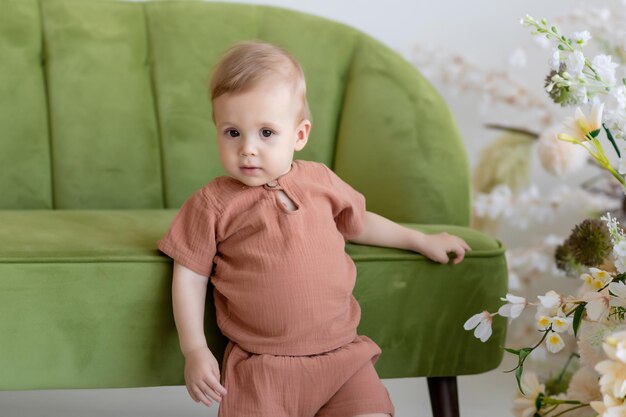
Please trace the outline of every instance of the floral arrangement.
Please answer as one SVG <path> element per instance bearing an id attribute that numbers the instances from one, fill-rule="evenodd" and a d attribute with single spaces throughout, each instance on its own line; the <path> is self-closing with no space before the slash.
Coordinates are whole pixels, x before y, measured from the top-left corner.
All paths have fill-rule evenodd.
<path id="1" fill-rule="evenodd" d="M 580 276 L 582 283 L 576 295 L 562 295 L 551 289 L 534 303 L 510 293 L 500 300 L 507 302 L 495 313 L 484 311 L 470 317 L 463 326 L 467 330 L 474 330 L 474 335 L 484 343 L 490 338 L 493 317 L 499 315 L 514 320 L 531 306 L 536 307 L 535 324 L 542 336 L 534 346 L 504 350 L 517 356 L 518 366 L 507 372 L 515 372 L 519 393 L 513 404 L 516 416 L 592 416 L 611 417 L 626 416 L 626 315 L 626 234 L 616 218 L 608 213 L 600 219 L 587 219 L 575 227 L 568 239 L 555 249 L 555 258 L 558 268 L 567 274 Z M 578 105 L 592 107 L 587 113 L 577 107 L 575 113 L 562 124 L 546 130 L 543 139 L 553 147 L 575 146 L 583 150 L 620 185 L 621 194 L 626 194 L 626 162 L 624 142 L 626 138 L 626 79 L 619 64 L 612 61 L 612 55 L 599 54 L 591 59 L 585 58 L 584 49 L 591 37 L 588 31 L 576 32 L 571 38 L 561 34 L 556 26 L 548 24 L 545 19 L 538 21 L 528 15 L 520 21 L 526 27 L 532 27 L 534 35 L 541 35 L 555 44 L 550 59 L 550 72 L 546 79 L 545 89 L 552 101 L 564 107 Z M 530 371 L 524 372 L 524 364 L 530 354 L 541 346 L 553 353 L 561 352 L 565 345 L 564 336 L 567 332 L 576 338 L 578 353 L 572 353 L 559 374 L 543 383 Z M 602 130 L 607 138 L 604 142 L 618 157 L 618 169 L 614 168 L 600 140 Z M 573 373 L 568 368 L 573 357 L 580 358 L 581 366 Z M 550 152 L 546 151 L 545 159 L 550 159 Z"/>
<path id="2" fill-rule="evenodd" d="M 589 417 L 590 407 L 603 417 L 626 416 L 626 323 L 622 324 L 626 315 L 626 236 L 618 221 L 608 213 L 600 219 L 588 219 L 579 224 L 562 246 L 566 248 L 558 263 L 559 267 L 566 270 L 576 267 L 588 267 L 579 277 L 583 281 L 577 294 L 569 297 L 550 290 L 534 303 L 510 293 L 501 299 L 507 302 L 494 313 L 484 311 L 469 318 L 464 325 L 465 330 L 474 330 L 474 336 L 485 342 L 490 338 L 493 317 L 499 315 L 514 320 L 531 306 L 537 307 L 536 324 L 542 336 L 534 346 L 517 349 L 504 348 L 518 357 L 518 365 L 514 370 L 521 395 L 514 402 L 514 410 L 518 416 L 546 416 L 559 410 L 554 416 L 580 409 L 584 412 L 576 415 Z M 549 352 L 556 353 L 565 347 L 563 336 L 566 332 L 579 338 L 578 343 L 580 354 L 571 355 L 580 357 L 583 364 L 573 375 L 566 376 L 569 359 L 560 375 L 548 384 L 540 384 L 535 374 L 531 372 L 524 373 L 524 363 L 531 353 L 543 343 Z M 609 359 L 601 360 L 600 343 Z M 565 410 L 563 405 L 573 405 Z"/>
<path id="3" fill-rule="evenodd" d="M 534 184 L 529 184 L 529 170 L 532 159 L 536 156 L 544 170 L 554 176 L 574 175 L 579 179 L 583 166 L 593 165 L 589 152 L 583 146 L 575 146 L 556 137 L 563 130 L 559 121 L 567 115 L 566 111 L 552 104 L 549 94 L 539 95 L 516 76 L 526 74 L 526 45 L 518 46 L 508 60 L 508 68 L 489 68 L 482 62 L 474 62 L 463 54 L 446 51 L 442 46 L 430 44 L 414 44 L 406 57 L 432 82 L 441 83 L 454 96 L 460 93 L 475 96 L 485 118 L 499 121 L 483 123 L 485 127 L 503 132 L 494 142 L 482 149 L 473 173 L 473 197 L 472 227 L 490 234 L 502 233 L 502 224 L 523 230 L 537 223 L 549 224 L 557 218 L 574 217 L 598 217 L 608 209 L 620 219 L 625 198 L 622 185 L 607 171 L 600 168 L 597 174 L 579 184 L 579 188 L 562 185 L 555 188 L 542 191 Z M 524 291 L 527 297 L 536 292 L 532 286 L 541 285 L 545 280 L 564 276 L 557 271 L 552 254 L 557 241 L 565 239 L 552 229 L 550 236 L 539 236 L 548 228 L 541 228 L 526 236 L 513 229 L 506 236 L 516 236 L 511 243 L 514 247 L 521 242 L 524 247 L 517 249 L 508 248 L 506 252 L 510 289 Z M 616 5 L 612 9 L 595 3 L 570 9 L 567 15 L 555 17 L 557 22 L 589 26 L 595 36 L 589 41 L 608 53 L 614 53 L 620 62 L 626 62 L 626 53 L 617 53 L 625 38 L 626 11 L 623 0 L 608 0 Z M 531 340 L 533 322 L 517 321 L 506 336 L 511 340 Z M 549 49 L 551 41 L 544 36 L 535 36 L 530 39 L 543 49 Z M 536 243 L 522 242 L 527 236 L 534 236 Z"/>
<path id="4" fill-rule="evenodd" d="M 626 78 L 617 78 L 617 70 L 621 65 L 612 61 L 612 55 L 598 54 L 591 61 L 584 56 L 583 49 L 591 37 L 588 31 L 576 32 L 571 39 L 561 34 L 556 26 L 549 26 L 544 18 L 539 22 L 528 15 L 520 22 L 525 26 L 534 28 L 533 34 L 542 34 L 558 44 L 553 49 L 550 62 L 551 71 L 546 80 L 546 90 L 554 102 L 564 106 L 592 103 L 591 115 L 587 117 L 580 108 L 576 109 L 575 116 L 567 119 L 563 130 L 556 135 L 558 139 L 582 146 L 597 162 L 601 167 L 609 171 L 623 186 L 626 182 L 623 176 L 626 172 L 626 162 L 615 139 L 626 140 Z M 619 159 L 619 174 L 611 165 L 598 138 L 602 128 L 605 132 Z M 622 142 L 621 151 L 625 148 Z"/>

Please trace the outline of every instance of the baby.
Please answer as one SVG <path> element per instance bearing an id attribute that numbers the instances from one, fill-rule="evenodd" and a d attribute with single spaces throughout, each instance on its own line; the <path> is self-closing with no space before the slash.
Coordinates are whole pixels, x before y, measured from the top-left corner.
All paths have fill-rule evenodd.
<path id="1" fill-rule="evenodd" d="M 293 159 L 294 152 L 305 148 L 312 125 L 306 95 L 306 84 L 300 63 L 286 51 L 274 45 L 257 41 L 239 43 L 229 49 L 217 64 L 211 77 L 210 91 L 220 159 L 228 175 L 217 177 L 192 194 L 182 205 L 165 236 L 157 242 L 159 249 L 174 260 L 172 292 L 175 321 L 185 362 L 184 377 L 191 399 L 211 406 L 213 400 L 219 402 L 218 417 L 309 417 L 394 416 L 394 406 L 374 367 L 382 349 L 370 338 L 356 333 L 362 311 L 352 293 L 356 278 L 356 266 L 345 250 L 345 242 L 400 248 L 419 252 L 437 262 L 448 263 L 448 252 L 455 252 L 454 264 L 460 263 L 469 247 L 461 238 L 445 233 L 429 235 L 397 224 L 365 209 L 365 198 L 322 163 Z M 209 276 L 213 284 L 217 325 L 229 340 L 222 363 L 221 384 L 219 364 L 207 345 L 203 330 L 204 306 Z"/>

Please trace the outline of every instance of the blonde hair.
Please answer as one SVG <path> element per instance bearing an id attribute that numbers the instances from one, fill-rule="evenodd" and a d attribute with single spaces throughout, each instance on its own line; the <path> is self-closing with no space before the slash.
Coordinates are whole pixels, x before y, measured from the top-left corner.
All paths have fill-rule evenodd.
<path id="1" fill-rule="evenodd" d="M 255 40 L 236 43 L 228 49 L 216 64 L 210 76 L 209 89 L 211 103 L 220 96 L 227 93 L 245 92 L 256 86 L 260 82 L 269 78 L 277 78 L 281 81 L 286 81 L 292 85 L 294 93 L 300 97 L 301 103 L 300 110 L 298 114 L 299 122 L 305 119 L 312 119 L 306 95 L 306 83 L 301 65 L 287 50 L 267 42 Z M 212 109 L 212 119 L 215 124 L 214 112 Z"/>

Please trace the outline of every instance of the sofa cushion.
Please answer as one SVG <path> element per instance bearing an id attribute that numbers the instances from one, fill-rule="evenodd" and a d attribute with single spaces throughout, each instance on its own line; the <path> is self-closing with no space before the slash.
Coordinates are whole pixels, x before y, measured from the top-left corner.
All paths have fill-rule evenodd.
<path id="1" fill-rule="evenodd" d="M 157 250 L 155 242 L 163 236 L 177 211 L 173 210 L 10 210 L 0 212 L 0 275 L 1 284 L 0 300 L 6 320 L 1 320 L 0 367 L 6 377 L 0 379 L 0 389 L 86 388 L 173 385 L 185 384 L 181 370 L 184 365 L 172 312 L 171 296 L 172 260 Z M 486 309 L 494 312 L 499 306 L 498 297 L 506 293 L 504 249 L 499 241 L 472 229 L 455 226 L 403 224 L 428 233 L 445 231 L 462 237 L 473 249 L 459 265 L 440 265 L 415 252 L 374 246 L 347 244 L 346 251 L 356 262 L 358 274 L 354 292 L 362 311 L 358 334 L 366 334 L 381 346 L 383 353 L 376 366 L 381 378 L 458 375 L 477 373 L 492 369 L 500 363 L 506 322 L 498 316 L 494 320 L 494 336 L 485 344 L 477 342 L 472 333 L 463 330 L 463 323 L 473 314 Z M 227 342 L 216 325 L 210 284 L 205 317 L 205 331 L 210 348 L 220 362 Z"/>

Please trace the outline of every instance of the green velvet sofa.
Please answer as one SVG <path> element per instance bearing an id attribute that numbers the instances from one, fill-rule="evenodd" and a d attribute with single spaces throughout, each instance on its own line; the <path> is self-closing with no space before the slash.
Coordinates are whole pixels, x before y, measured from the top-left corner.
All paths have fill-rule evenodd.
<path id="1" fill-rule="evenodd" d="M 363 311 L 358 333 L 370 336 L 384 351 L 375 366 L 381 378 L 428 377 L 435 416 L 457 415 L 456 377 L 495 369 L 502 359 L 507 320 L 496 316 L 491 339 L 483 344 L 462 326 L 470 316 L 485 309 L 495 311 L 507 289 L 507 269 L 502 242 L 469 227 L 471 200 L 470 174 L 464 145 L 445 102 L 413 66 L 384 44 L 349 26 L 304 13 L 268 6 L 184 0 L 139 2 L 92 0 L 0 0 L 0 390 L 126 387 L 184 385 L 183 365 L 171 304 L 172 260 L 157 250 L 157 240 L 163 236 L 179 207 L 193 192 L 224 172 L 220 167 L 207 84 L 209 69 L 233 42 L 259 38 L 286 47 L 301 61 L 307 78 L 313 125 L 307 146 L 295 158 L 324 162 L 367 198 L 367 209 L 425 233 L 448 232 L 462 237 L 473 249 L 459 265 L 436 263 L 413 251 L 346 243 L 346 250 L 357 265 L 358 277 L 354 293 Z M 205 323 L 208 344 L 220 363 L 227 341 L 215 324 L 212 285 L 208 287 Z"/>

